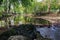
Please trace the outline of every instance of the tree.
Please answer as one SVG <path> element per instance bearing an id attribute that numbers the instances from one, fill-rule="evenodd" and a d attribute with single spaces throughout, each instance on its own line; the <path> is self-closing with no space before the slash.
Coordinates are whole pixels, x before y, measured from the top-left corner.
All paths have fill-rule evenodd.
<path id="1" fill-rule="evenodd" d="M 3 3 L 4 9 L 4 11 L 6 15 L 5 16 L 8 14 L 10 14 L 11 8 L 11 6 L 15 7 L 13 8 L 14 10 L 12 11 L 16 12 L 20 12 L 21 14 L 21 10 L 22 9 L 23 12 L 24 10 L 24 8 L 28 8 L 30 5 L 31 7 L 31 5 L 33 1 L 34 0 L 2 0 L 1 2 L 1 6 Z M 20 9 L 19 5 L 20 6 L 21 3 L 22 7 L 23 8 Z M 7 17 L 5 20 L 6 24 L 7 22 Z"/>

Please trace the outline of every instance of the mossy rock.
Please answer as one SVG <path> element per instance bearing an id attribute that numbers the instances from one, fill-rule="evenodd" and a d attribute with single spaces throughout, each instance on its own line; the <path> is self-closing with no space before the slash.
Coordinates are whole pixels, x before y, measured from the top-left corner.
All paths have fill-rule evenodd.
<path id="1" fill-rule="evenodd" d="M 9 40 L 7 39 L 11 36 L 18 35 L 22 35 L 30 38 L 33 39 L 35 38 L 36 34 L 35 35 L 36 30 L 34 26 L 35 25 L 30 24 L 22 25 L 24 24 L 21 25 L 18 27 L 13 26 L 15 27 L 11 29 L 4 32 L 0 35 L 0 40 Z"/>

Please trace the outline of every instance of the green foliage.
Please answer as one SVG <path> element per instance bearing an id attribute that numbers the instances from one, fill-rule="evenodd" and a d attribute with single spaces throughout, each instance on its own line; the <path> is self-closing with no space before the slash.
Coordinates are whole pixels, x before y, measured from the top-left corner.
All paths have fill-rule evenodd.
<path id="1" fill-rule="evenodd" d="M 58 0 L 51 0 L 51 3 L 50 0 L 46 0 L 46 2 L 43 1 L 43 2 L 36 2 L 36 0 L 9 0 L 10 5 L 13 5 L 14 8 L 13 8 L 13 11 L 19 12 L 18 13 L 32 13 L 32 12 L 47 11 L 48 8 L 48 5 L 46 5 L 50 3 L 51 4 L 51 7 L 50 10 L 57 10 L 59 7 L 58 7 L 58 2 L 57 2 Z M 6 4 L 7 2 L 6 2 L 7 0 L 0 0 L 0 4 L 2 2 L 2 4 L 4 4 L 4 7 L 3 8 L 6 8 L 7 5 Z M 2 9 L 0 8 L 2 10 Z M 44 2 L 44 3 L 43 2 Z M 21 4 L 21 5 L 20 4 Z"/>
<path id="2" fill-rule="evenodd" d="M 2 6 L 0 6 L 0 12 L 3 12 L 4 11 L 4 7 Z"/>
<path id="3" fill-rule="evenodd" d="M 18 24 L 20 21 L 24 23 L 25 21 L 24 17 L 20 15 L 21 16 L 16 16 L 14 20 L 15 24 Z"/>
<path id="4" fill-rule="evenodd" d="M 58 9 L 60 9 L 60 5 L 58 5 Z"/>
<path id="5" fill-rule="evenodd" d="M 30 17 L 26 17 L 25 20 L 26 22 L 30 22 L 31 23 L 33 19 Z"/>
<path id="6" fill-rule="evenodd" d="M 16 12 L 17 13 L 24 14 L 28 13 L 27 14 L 29 13 L 32 14 L 35 13 L 48 11 L 47 10 L 50 3 L 50 10 L 55 10 L 60 9 L 60 5 L 58 4 L 57 0 L 51 0 L 51 3 L 50 0 L 46 0 L 46 2 L 42 1 L 44 2 L 36 2 L 36 0 L 8 0 L 9 3 L 9 5 L 7 5 L 7 1 L 7 0 L 0 0 L 0 16 L 3 14 L 1 13 L 6 11 L 7 10 L 5 9 L 9 9 L 10 6 L 10 9 L 10 11 L 15 13 Z M 26 21 L 31 22 L 32 20 L 32 18 L 28 17 L 29 18 L 25 18 L 22 14 L 21 16 L 18 17 L 18 15 L 15 19 L 15 21 L 18 21 L 16 22 L 20 21 Z M 44 22 L 40 21 L 43 23 L 47 23 L 44 21 Z M 11 7 L 11 6 L 13 6 L 13 10 Z M 9 7 L 8 8 L 6 7 L 8 6 Z M 7 15 L 6 14 L 6 16 L 7 16 Z M 26 19 L 27 20 L 25 20 L 25 19 Z M 8 11 L 9 11 L 9 10 L 8 10 Z"/>
<path id="7" fill-rule="evenodd" d="M 38 24 L 46 24 L 51 23 L 49 21 L 42 19 L 34 19 L 34 22 Z"/>
<path id="8" fill-rule="evenodd" d="M 23 0 L 21 1 L 23 6 L 26 7 L 31 6 L 31 3 L 34 1 L 32 0 Z"/>
<path id="9" fill-rule="evenodd" d="M 58 9 L 58 5 L 57 0 L 53 0 L 51 3 L 51 10 L 57 10 Z"/>
<path id="10" fill-rule="evenodd" d="M 3 0 L 0 0 L 0 6 L 2 4 Z"/>
<path id="11" fill-rule="evenodd" d="M 34 8 L 35 12 L 42 12 L 47 11 L 48 5 L 41 2 L 36 2 L 35 9 Z"/>

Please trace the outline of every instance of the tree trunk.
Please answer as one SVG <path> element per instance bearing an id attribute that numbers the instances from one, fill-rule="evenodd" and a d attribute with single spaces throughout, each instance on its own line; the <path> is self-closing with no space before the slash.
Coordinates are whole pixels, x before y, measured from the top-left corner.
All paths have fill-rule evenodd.
<path id="1" fill-rule="evenodd" d="M 48 5 L 48 13 L 50 13 L 50 5 Z"/>
<path id="2" fill-rule="evenodd" d="M 10 11 L 10 4 L 9 0 L 6 0 L 6 4 L 5 2 L 6 6 L 5 4 L 6 9 L 5 7 L 5 13 L 6 15 L 5 15 L 6 17 L 5 18 L 5 24 L 6 22 L 5 26 L 8 28 L 9 28 L 8 23 L 7 16 L 6 16 L 8 14 Z"/>
<path id="3" fill-rule="evenodd" d="M 50 2 L 51 4 L 50 0 L 49 0 L 48 4 L 48 8 L 47 12 L 50 13 Z"/>

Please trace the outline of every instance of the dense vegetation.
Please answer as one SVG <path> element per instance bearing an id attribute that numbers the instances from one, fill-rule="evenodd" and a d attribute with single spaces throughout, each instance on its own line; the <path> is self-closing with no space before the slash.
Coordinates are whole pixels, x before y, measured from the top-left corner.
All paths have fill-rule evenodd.
<path id="1" fill-rule="evenodd" d="M 39 14 L 44 15 L 46 14 L 44 13 L 51 13 L 49 12 L 58 13 L 60 12 L 60 1 L 58 0 L 42 0 L 44 1 L 41 0 L 41 2 L 37 2 L 37 0 L 0 0 L 0 19 L 2 19 L 3 18 L 8 26 L 8 21 L 11 21 L 8 19 L 11 19 L 7 17 L 11 17 L 9 16 L 10 14 L 14 15 L 14 14 L 18 16 L 14 16 L 10 18 L 12 19 L 10 20 L 14 20 L 14 24 L 18 24 L 20 20 L 22 23 L 30 22 L 34 20 L 31 16 L 26 17 L 26 16 L 23 15 L 26 14 L 30 14 L 34 15 L 35 14 L 41 16 Z M 38 14 L 36 14 L 37 12 Z M 3 14 L 4 14 L 4 15 L 3 16 Z M 45 22 L 44 21 L 44 23 L 45 23 Z"/>

